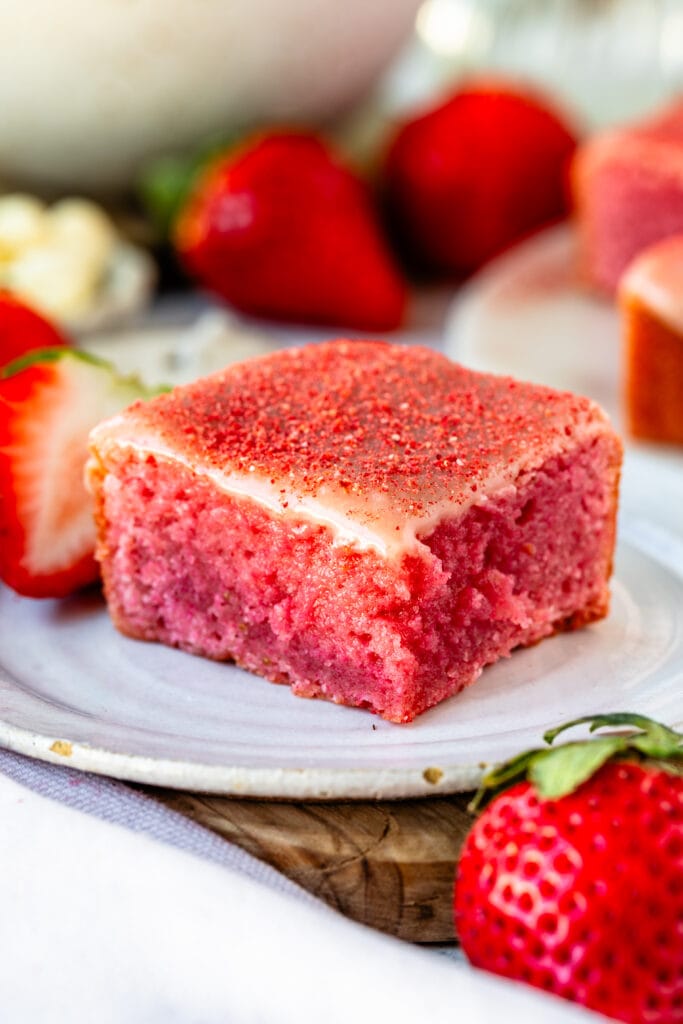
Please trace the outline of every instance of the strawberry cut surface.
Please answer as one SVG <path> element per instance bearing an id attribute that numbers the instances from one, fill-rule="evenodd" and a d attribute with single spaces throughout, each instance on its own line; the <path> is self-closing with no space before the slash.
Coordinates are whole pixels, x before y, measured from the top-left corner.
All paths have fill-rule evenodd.
<path id="1" fill-rule="evenodd" d="M 58 329 L 42 316 L 10 294 L 0 290 L 0 368 L 31 351 L 40 349 L 60 347 L 68 344 L 67 340 Z"/>
<path id="2" fill-rule="evenodd" d="M 8 375 L 0 379 L 0 577 L 19 593 L 33 597 L 60 597 L 98 579 L 98 568 L 93 556 L 95 537 L 91 500 L 83 481 L 89 430 L 102 419 L 113 414 L 142 394 L 137 382 L 116 379 L 109 366 L 67 348 L 41 351 L 7 368 Z"/>

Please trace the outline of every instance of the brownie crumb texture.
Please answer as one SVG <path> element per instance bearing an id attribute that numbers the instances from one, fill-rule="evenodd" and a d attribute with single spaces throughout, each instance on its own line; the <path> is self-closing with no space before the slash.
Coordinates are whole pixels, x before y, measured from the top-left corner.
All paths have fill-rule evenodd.
<path id="1" fill-rule="evenodd" d="M 574 628 L 607 614 L 621 445 L 602 416 L 587 400 L 467 371 L 426 350 L 358 344 L 344 343 L 342 363 L 361 367 L 335 381 L 330 367 L 341 363 L 333 344 L 248 364 L 228 378 L 227 397 L 219 400 L 221 376 L 130 412 L 95 433 L 90 474 L 97 501 L 99 552 L 113 622 L 124 632 L 219 660 L 229 660 L 274 682 L 289 684 L 295 694 L 366 708 L 394 722 L 405 722 L 472 683 L 488 664 L 561 629 Z M 304 493 L 335 503 L 347 486 L 352 494 L 342 511 L 377 527 L 378 544 L 345 541 L 329 524 L 291 509 Z M 229 493 L 213 471 L 243 465 L 261 481 L 289 479 L 282 504 L 275 507 L 242 492 Z M 401 527 L 409 519 L 415 534 L 393 549 L 383 546 L 387 523 Z M 369 347 L 380 355 L 364 365 Z"/>

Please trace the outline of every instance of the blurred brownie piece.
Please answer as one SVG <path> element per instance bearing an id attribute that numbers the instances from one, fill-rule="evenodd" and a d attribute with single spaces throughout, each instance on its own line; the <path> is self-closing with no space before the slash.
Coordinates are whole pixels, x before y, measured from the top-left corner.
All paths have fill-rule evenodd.
<path id="1" fill-rule="evenodd" d="M 572 183 L 579 230 L 581 269 L 584 278 L 598 290 L 613 294 L 626 267 L 639 252 L 665 237 L 683 232 L 683 101 L 679 101 L 656 116 L 641 123 L 600 133 L 579 147 L 572 169 Z"/>
<path id="2" fill-rule="evenodd" d="M 646 250 L 632 262 L 622 279 L 619 296 L 624 336 L 627 422 L 629 430 L 634 436 L 642 439 L 683 444 L 683 234 L 662 241 Z"/>

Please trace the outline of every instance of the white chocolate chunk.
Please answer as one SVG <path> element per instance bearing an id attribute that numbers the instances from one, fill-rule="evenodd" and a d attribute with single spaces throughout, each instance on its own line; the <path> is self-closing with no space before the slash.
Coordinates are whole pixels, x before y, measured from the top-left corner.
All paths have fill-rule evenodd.
<path id="1" fill-rule="evenodd" d="M 8 267 L 5 277 L 7 285 L 19 298 L 52 317 L 59 318 L 75 317 L 90 307 L 102 276 L 102 266 L 93 264 L 86 253 L 49 242 L 26 250 Z"/>
<path id="2" fill-rule="evenodd" d="M 113 224 L 101 208 L 88 200 L 74 198 L 60 201 L 53 205 L 48 212 L 49 229 L 52 241 L 57 245 L 76 249 L 103 270 L 109 260 L 116 241 L 116 234 Z"/>
<path id="3" fill-rule="evenodd" d="M 0 261 L 11 260 L 27 248 L 41 242 L 47 234 L 48 227 L 44 204 L 33 196 L 20 194 L 0 195 Z"/>

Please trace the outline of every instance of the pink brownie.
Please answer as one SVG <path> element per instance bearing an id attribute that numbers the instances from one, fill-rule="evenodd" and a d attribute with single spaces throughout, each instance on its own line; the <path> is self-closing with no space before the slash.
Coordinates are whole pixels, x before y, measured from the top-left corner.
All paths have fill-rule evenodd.
<path id="1" fill-rule="evenodd" d="M 579 228 L 582 271 L 587 280 L 599 290 L 613 293 L 625 268 L 640 251 L 663 238 L 683 231 L 683 101 L 678 101 L 657 116 L 638 124 L 615 129 L 599 134 L 579 148 L 572 169 L 572 181 Z"/>
<path id="2" fill-rule="evenodd" d="M 626 409 L 629 430 L 634 436 L 648 440 L 679 444 L 683 443 L 683 234 L 663 240 L 641 253 L 629 266 L 620 282 L 619 301 L 623 329 Z"/>
<path id="3" fill-rule="evenodd" d="M 100 561 L 111 615 L 122 632 L 220 660 L 230 660 L 275 682 L 290 684 L 294 693 L 371 709 L 391 721 L 405 722 L 472 683 L 486 665 L 561 629 L 573 629 L 607 614 L 621 445 L 601 410 L 586 398 L 467 370 L 431 350 L 372 342 L 339 341 L 273 353 L 133 406 L 92 432 L 89 482 L 96 500 Z"/>

